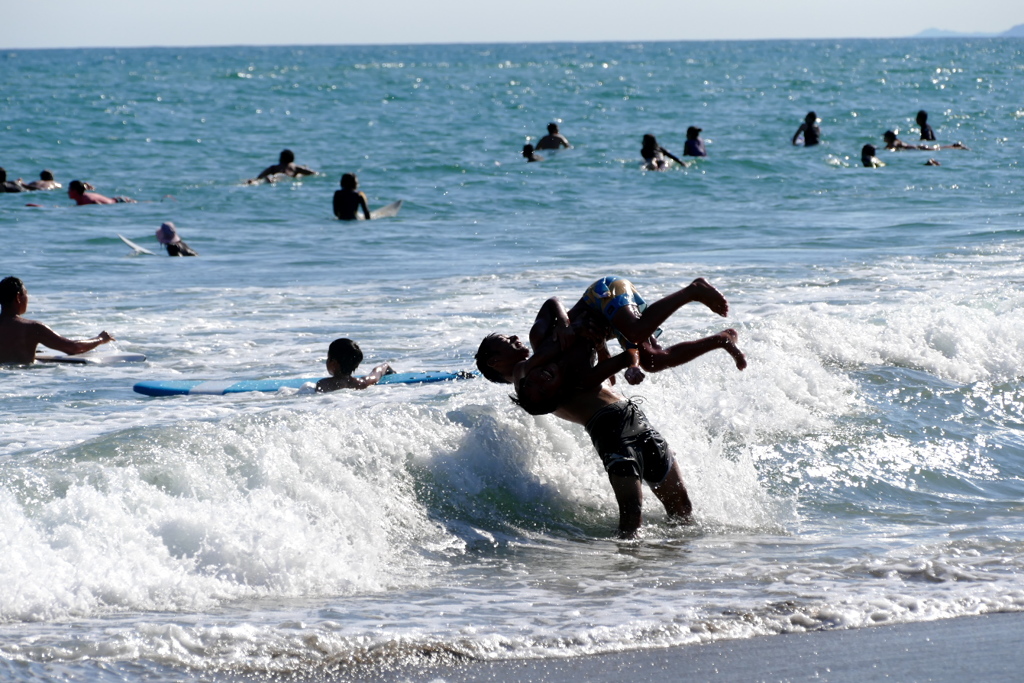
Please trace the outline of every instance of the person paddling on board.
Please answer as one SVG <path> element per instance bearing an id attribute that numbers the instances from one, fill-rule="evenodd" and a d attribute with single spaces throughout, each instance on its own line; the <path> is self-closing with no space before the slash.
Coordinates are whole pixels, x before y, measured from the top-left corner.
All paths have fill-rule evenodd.
<path id="1" fill-rule="evenodd" d="M 350 172 L 342 175 L 340 182 L 341 189 L 334 193 L 333 202 L 333 210 L 336 217 L 340 220 L 357 220 L 360 209 L 365 219 L 370 220 L 371 216 L 366 197 L 363 192 L 358 191 L 358 177 Z"/>
<path id="2" fill-rule="evenodd" d="M 326 367 L 331 376 L 318 381 L 316 385 L 316 392 L 329 392 L 341 389 L 364 389 L 377 383 L 385 375 L 395 373 L 390 365 L 385 363 L 376 366 L 363 378 L 351 377 L 363 359 L 363 354 L 359 346 L 355 341 L 345 338 L 339 338 L 332 342 L 329 347 Z"/>
<path id="3" fill-rule="evenodd" d="M 813 146 L 819 144 L 821 132 L 818 123 L 816 112 L 811 111 L 806 114 L 803 124 L 801 123 L 792 139 L 792 145 L 797 145 L 800 137 L 803 136 L 804 146 Z"/>
<path id="4" fill-rule="evenodd" d="M 886 149 L 892 151 L 915 150 L 933 151 L 941 149 L 960 149 L 969 150 L 962 142 L 957 142 L 950 145 L 943 145 L 909 144 L 899 139 L 894 131 L 890 130 L 883 133 L 883 138 L 886 144 Z"/>
<path id="5" fill-rule="evenodd" d="M 113 336 L 104 331 L 92 339 L 82 340 L 72 340 L 59 335 L 42 323 L 21 317 L 27 310 L 29 298 L 27 289 L 19 278 L 11 276 L 0 281 L 0 363 L 32 364 L 35 360 L 36 347 L 40 344 L 69 355 L 80 354 L 114 340 Z"/>
<path id="6" fill-rule="evenodd" d="M 47 170 L 40 171 L 40 179 L 27 184 L 26 187 L 31 190 L 36 191 L 45 191 L 62 188 L 61 184 L 55 181 L 54 177 L 51 171 Z"/>
<path id="7" fill-rule="evenodd" d="M 295 155 L 290 149 L 284 149 L 280 154 L 278 163 L 265 169 L 254 179 L 247 181 L 250 184 L 255 184 L 261 181 L 274 182 L 277 175 L 282 175 L 290 177 L 295 177 L 315 175 L 315 171 L 307 167 L 295 164 Z"/>
<path id="8" fill-rule="evenodd" d="M 107 197 L 99 193 L 88 191 L 92 186 L 79 180 L 74 180 L 69 183 L 67 194 L 69 198 L 75 201 L 77 205 L 83 205 L 129 203 L 137 203 L 135 199 L 123 196 Z"/>
<path id="9" fill-rule="evenodd" d="M 30 190 L 31 188 L 24 184 L 20 178 L 13 181 L 7 181 L 7 173 L 4 168 L 0 168 L 0 193 L 18 193 Z"/>

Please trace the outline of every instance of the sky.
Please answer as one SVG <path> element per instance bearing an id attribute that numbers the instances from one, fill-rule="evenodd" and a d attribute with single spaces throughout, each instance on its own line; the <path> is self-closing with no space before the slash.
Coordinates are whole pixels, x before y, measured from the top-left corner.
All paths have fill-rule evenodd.
<path id="1" fill-rule="evenodd" d="M 359 2 L 343 0 L 177 0 L 162 2 L 153 0 L 0 0 L 0 49 L 78 47 L 365 44 L 704 40 L 803 38 L 903 37 L 931 28 L 969 32 L 999 33 L 1024 22 L 1024 4 L 1019 0 L 902 0 L 716 0 L 698 3 L 676 0 L 374 0 Z"/>

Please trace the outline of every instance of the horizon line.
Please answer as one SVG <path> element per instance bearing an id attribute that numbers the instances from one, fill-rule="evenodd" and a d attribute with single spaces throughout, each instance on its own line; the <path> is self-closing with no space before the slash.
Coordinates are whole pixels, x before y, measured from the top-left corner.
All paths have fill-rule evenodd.
<path id="1" fill-rule="evenodd" d="M 798 42 L 852 40 L 947 40 L 1017 38 L 1005 33 L 964 33 L 948 32 L 942 29 L 927 29 L 921 33 L 905 36 L 867 37 L 863 36 L 796 38 L 715 38 L 693 39 L 647 39 L 502 41 L 398 42 L 393 43 L 379 42 L 353 43 L 266 43 L 188 44 L 112 45 L 9 47 L 0 47 L 0 51 L 87 50 L 133 49 L 256 48 L 352 47 L 446 46 L 515 45 L 569 45 L 611 43 L 620 44 L 655 43 L 709 43 L 732 42 Z M 946 35 L 926 35 L 933 31 L 942 32 Z"/>

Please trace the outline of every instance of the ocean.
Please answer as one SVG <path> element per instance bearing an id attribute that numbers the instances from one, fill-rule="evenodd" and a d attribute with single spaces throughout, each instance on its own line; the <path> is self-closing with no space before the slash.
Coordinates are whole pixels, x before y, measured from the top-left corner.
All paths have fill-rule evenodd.
<path id="1" fill-rule="evenodd" d="M 984 39 L 41 50 L 0 52 L 0 167 L 27 181 L 49 168 L 64 185 L 77 178 L 139 204 L 75 207 L 63 191 L 0 195 L 0 276 L 18 275 L 32 295 L 27 315 L 72 338 L 113 333 L 110 349 L 147 355 L 137 365 L 0 367 L 0 680 L 350 680 L 439 662 L 566 658 L 820 629 L 838 630 L 1024 609 L 1024 229 L 1022 198 L 1024 40 Z M 137 380 L 322 377 L 329 341 L 350 336 L 365 349 L 364 371 L 385 360 L 401 371 L 472 369 L 476 345 L 488 332 L 526 333 L 541 302 L 555 294 L 571 304 L 597 277 L 628 276 L 649 301 L 705 276 L 730 299 L 729 319 L 689 305 L 665 322 L 663 341 L 673 343 L 735 327 L 750 364 L 743 373 L 718 352 L 618 390 L 636 398 L 675 451 L 696 509 L 694 527 L 672 526 L 648 491 L 643 534 L 635 541 L 616 540 L 617 508 L 607 478 L 583 429 L 550 416 L 533 418 L 509 402 L 507 388 L 479 379 L 316 395 L 296 393 L 150 398 L 131 391 Z M 367 224 L 334 221 L 330 197 L 346 172 L 356 173 L 372 207 L 404 199 L 399 216 Z M 641 170 L 640 137 L 649 132 L 678 156 L 690 125 L 702 127 L 709 157 L 663 173 Z M 941 144 L 962 141 L 970 150 L 885 152 L 881 138 L 886 129 L 915 144 L 917 110 L 926 109 Z M 133 256 L 118 234 L 158 251 L 154 230 L 169 219 L 199 258 Z M 318 175 L 273 185 L 245 186 L 286 147 Z M 574 146 L 527 165 L 519 151 L 556 121 Z M 789 141 L 810 109 L 821 118 L 822 145 L 798 148 Z M 885 168 L 860 167 L 863 144 L 876 144 Z"/>

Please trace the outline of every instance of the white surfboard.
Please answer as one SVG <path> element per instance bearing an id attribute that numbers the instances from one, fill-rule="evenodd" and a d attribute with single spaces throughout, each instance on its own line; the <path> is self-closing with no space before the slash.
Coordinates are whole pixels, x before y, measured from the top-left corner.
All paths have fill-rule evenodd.
<path id="1" fill-rule="evenodd" d="M 403 200 L 398 200 L 370 212 L 371 219 L 377 219 L 397 216 L 403 204 Z M 363 220 L 364 216 L 361 212 L 357 212 L 357 220 Z"/>
<path id="2" fill-rule="evenodd" d="M 146 355 L 134 353 L 113 353 L 111 354 L 77 355 L 55 354 L 43 354 L 35 356 L 37 362 L 74 364 L 81 365 L 104 365 L 125 363 L 142 362 L 146 360 Z"/>
<path id="3" fill-rule="evenodd" d="M 133 249 L 133 255 L 142 254 L 155 255 L 155 253 L 133 242 L 122 235 L 118 234 L 118 237 L 128 246 Z"/>

